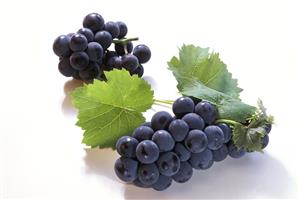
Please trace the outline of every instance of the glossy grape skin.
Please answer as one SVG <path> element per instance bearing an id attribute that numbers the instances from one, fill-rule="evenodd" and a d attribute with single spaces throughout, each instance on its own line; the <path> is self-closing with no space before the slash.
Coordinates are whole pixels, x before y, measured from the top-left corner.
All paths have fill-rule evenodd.
<path id="1" fill-rule="evenodd" d="M 184 121 L 180 119 L 175 119 L 169 124 L 168 131 L 169 131 L 176 142 L 180 142 L 184 140 L 187 135 L 189 131 L 189 127 L 187 123 Z"/>
<path id="2" fill-rule="evenodd" d="M 103 57 L 103 49 L 101 45 L 99 43 L 95 42 L 91 42 L 89 43 L 88 44 L 88 45 L 86 53 L 88 54 L 90 62 L 91 61 L 98 62 L 102 62 L 101 61 Z"/>
<path id="3" fill-rule="evenodd" d="M 106 22 L 104 27 L 104 31 L 105 30 L 110 33 L 113 39 L 117 37 L 118 37 L 118 36 L 120 32 L 120 30 L 118 24 L 114 22 L 110 21 L 108 22 Z"/>
<path id="4" fill-rule="evenodd" d="M 202 117 L 206 124 L 211 124 L 216 120 L 217 116 L 217 111 L 215 107 L 211 104 L 210 103 L 205 101 L 200 101 L 195 107 L 195 113 L 196 113 Z"/>
<path id="5" fill-rule="evenodd" d="M 137 178 L 138 162 L 135 160 L 130 158 L 126 158 L 120 157 L 120 158 L 116 160 L 114 167 L 115 172 L 119 179 L 125 182 L 132 182 Z"/>
<path id="6" fill-rule="evenodd" d="M 213 155 L 211 150 L 207 149 L 206 148 L 203 152 L 199 153 L 192 153 L 191 156 L 189 160 L 189 162 L 193 168 L 198 169 L 206 169 L 210 168 L 213 164 Z"/>
<path id="7" fill-rule="evenodd" d="M 131 53 L 133 49 L 133 44 L 130 40 L 126 45 L 126 46 L 122 44 L 118 43 L 115 44 L 115 51 L 116 51 L 118 55 L 123 55 L 127 53 Z M 126 52 L 125 50 L 126 47 Z"/>
<path id="8" fill-rule="evenodd" d="M 116 144 L 116 149 L 119 155 L 121 155 L 123 157 L 128 157 L 132 158 L 136 156 L 136 148 L 139 142 L 135 138 L 128 136 L 121 136 L 123 137 L 119 138 Z"/>
<path id="9" fill-rule="evenodd" d="M 169 176 L 171 176 L 177 173 L 180 168 L 180 160 L 177 155 L 173 152 L 167 152 L 160 154 L 160 156 L 156 163 L 158 167 L 159 171 L 162 175 Z"/>
<path id="10" fill-rule="evenodd" d="M 88 42 L 92 42 L 94 39 L 94 35 L 91 29 L 86 28 L 82 28 L 80 29 L 76 32 L 85 36 Z"/>
<path id="11" fill-rule="evenodd" d="M 151 123 L 152 122 L 143 122 L 145 123 L 141 124 L 141 126 L 146 126 L 152 128 Z"/>
<path id="12" fill-rule="evenodd" d="M 153 141 L 149 140 L 143 140 L 137 145 L 136 150 L 136 156 L 139 161 L 144 164 L 149 164 L 155 162 L 159 157 L 159 149 L 158 147 Z"/>
<path id="13" fill-rule="evenodd" d="M 220 148 L 224 142 L 224 136 L 223 131 L 219 127 L 214 125 L 210 125 L 205 128 L 204 131 L 207 137 L 208 141 L 208 148 L 212 150 L 216 150 Z"/>
<path id="14" fill-rule="evenodd" d="M 88 42 L 85 36 L 81 34 L 77 33 L 73 35 L 70 40 L 69 45 L 70 49 L 75 52 L 78 52 L 86 50 L 88 45 Z"/>
<path id="15" fill-rule="evenodd" d="M 159 178 L 156 183 L 155 183 L 151 186 L 154 190 L 161 191 L 162 191 L 168 188 L 168 186 L 169 188 L 172 182 L 172 178 L 168 176 L 165 176 L 160 174 L 159 177 Z"/>
<path id="16" fill-rule="evenodd" d="M 69 47 L 70 37 L 69 37 L 65 35 L 60 35 L 62 36 L 57 37 L 54 42 L 53 45 L 53 50 L 56 55 L 60 57 L 66 57 L 70 56 L 71 53 L 71 49 Z"/>
<path id="17" fill-rule="evenodd" d="M 152 128 L 154 131 L 161 130 L 167 130 L 168 126 L 172 120 L 172 116 L 167 112 L 165 111 L 159 111 L 161 112 L 157 112 L 152 116 L 151 123 Z"/>
<path id="18" fill-rule="evenodd" d="M 173 180 L 179 183 L 184 183 L 188 181 L 192 176 L 193 175 L 193 171 L 192 167 L 189 162 L 181 162 L 180 164 L 180 168 L 178 172 L 174 175 L 172 176 Z"/>
<path id="19" fill-rule="evenodd" d="M 69 77 L 73 76 L 73 75 L 76 71 L 77 70 L 73 69 L 70 63 L 70 61 L 68 57 L 63 58 L 60 62 L 59 61 L 58 68 L 61 74 L 67 77 Z"/>
<path id="20" fill-rule="evenodd" d="M 141 126 L 136 128 L 134 131 L 132 136 L 138 140 L 140 142 L 144 140 L 151 140 L 154 133 L 153 129 L 152 128 L 147 126 L 141 125 Z"/>
<path id="21" fill-rule="evenodd" d="M 142 77 L 144 73 L 144 69 L 142 65 L 141 64 L 131 73 L 129 74 L 134 75 L 135 74 L 139 76 L 137 77 Z"/>
<path id="22" fill-rule="evenodd" d="M 125 23 L 120 21 L 119 21 L 115 23 L 119 24 L 118 25 L 119 29 L 119 34 L 117 38 L 120 39 L 124 38 L 126 35 L 128 31 L 128 29 Z"/>
<path id="23" fill-rule="evenodd" d="M 203 130 L 205 124 L 203 119 L 200 117 L 202 116 L 200 116 L 195 113 L 189 113 L 185 115 L 182 119 L 183 120 L 187 123 L 190 129 L 193 130 L 191 129 Z"/>
<path id="24" fill-rule="evenodd" d="M 174 154 L 175 152 L 179 158 L 181 162 L 187 161 L 191 156 L 191 152 L 181 143 L 176 143 L 174 148 L 173 150 Z"/>
<path id="25" fill-rule="evenodd" d="M 112 43 L 112 37 L 110 33 L 106 31 L 100 31 L 96 33 L 94 37 L 94 41 L 100 44 L 105 51 Z"/>
<path id="26" fill-rule="evenodd" d="M 91 29 L 94 33 L 98 31 L 103 30 L 105 24 L 104 20 L 102 16 L 96 13 L 92 13 L 90 14 L 89 14 L 84 18 L 83 23 L 83 27 Z"/>
<path id="27" fill-rule="evenodd" d="M 220 123 L 216 125 L 220 128 L 221 128 L 222 131 L 224 135 L 224 143 L 225 143 L 229 142 L 232 136 L 232 132 L 231 128 L 226 124 L 224 123 Z"/>
<path id="28" fill-rule="evenodd" d="M 86 81 L 90 81 L 97 77 L 99 73 L 99 65 L 95 62 L 89 62 L 88 67 L 86 69 L 79 71 L 79 75 L 81 79 Z"/>
<path id="29" fill-rule="evenodd" d="M 114 56 L 110 58 L 109 58 L 107 62 L 106 63 L 107 66 L 109 66 L 109 68 L 121 69 L 122 62 L 122 58 L 119 56 Z"/>
<path id="30" fill-rule="evenodd" d="M 141 182 L 137 177 L 133 182 L 134 185 L 138 187 L 145 188 L 149 188 L 152 186 L 150 185 L 146 185 Z"/>
<path id="31" fill-rule="evenodd" d="M 89 63 L 89 59 L 88 55 L 84 52 L 75 52 L 71 55 L 70 60 L 70 62 L 73 68 L 80 71 L 86 69 Z"/>
<path id="32" fill-rule="evenodd" d="M 186 147 L 190 152 L 195 153 L 199 153 L 203 151 L 207 148 L 208 142 L 206 134 L 203 131 L 199 130 L 191 130 L 188 134 L 184 141 L 184 143 Z"/>
<path id="33" fill-rule="evenodd" d="M 245 155 L 246 153 L 247 152 L 243 149 L 238 149 L 231 140 L 227 145 L 230 157 L 235 158 L 239 158 Z"/>
<path id="34" fill-rule="evenodd" d="M 219 162 L 225 159 L 228 155 L 228 149 L 226 145 L 227 144 L 223 144 L 219 149 L 215 150 L 212 151 L 213 155 L 213 160 L 217 162 Z"/>
<path id="35" fill-rule="evenodd" d="M 148 62 L 150 60 L 151 56 L 151 52 L 149 48 L 145 45 L 141 44 L 142 45 L 138 45 L 134 48 L 133 52 L 133 56 L 134 54 L 138 59 L 139 63 L 143 64 L 144 63 Z"/>
<path id="36" fill-rule="evenodd" d="M 157 130 L 152 137 L 152 141 L 156 143 L 159 148 L 160 152 L 163 152 L 170 151 L 174 148 L 175 142 L 170 133 L 164 130 Z"/>
<path id="37" fill-rule="evenodd" d="M 177 99 L 176 99 L 172 106 L 173 113 L 174 113 L 176 117 L 180 118 L 184 116 L 185 114 L 192 113 L 194 110 L 194 103 L 192 99 L 188 97 L 181 97 Z"/>
<path id="38" fill-rule="evenodd" d="M 262 145 L 262 149 L 263 149 L 268 145 L 269 141 L 269 137 L 270 136 L 266 135 L 261 139 Z"/>
<path id="39" fill-rule="evenodd" d="M 124 68 L 128 70 L 130 72 L 132 72 L 137 69 L 138 65 L 139 65 L 137 57 L 133 55 L 130 54 L 122 56 L 122 68 Z"/>
<path id="40" fill-rule="evenodd" d="M 150 186 L 157 182 L 159 178 L 159 171 L 156 165 L 157 164 L 151 163 L 153 164 L 141 164 L 138 169 L 138 178 L 141 183 L 146 186 Z"/>

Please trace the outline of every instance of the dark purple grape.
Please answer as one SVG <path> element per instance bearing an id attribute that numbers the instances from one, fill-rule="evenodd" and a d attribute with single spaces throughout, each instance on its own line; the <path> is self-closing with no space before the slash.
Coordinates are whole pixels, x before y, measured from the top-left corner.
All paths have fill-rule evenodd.
<path id="1" fill-rule="evenodd" d="M 145 45 L 141 44 L 142 45 L 138 45 L 134 48 L 133 52 L 133 56 L 134 54 L 138 59 L 139 63 L 143 64 L 144 63 L 148 62 L 150 60 L 151 56 L 151 52 L 149 48 Z"/>
<path id="2" fill-rule="evenodd" d="M 135 74 L 139 76 L 137 77 L 142 77 L 144 73 L 144 69 L 142 65 L 141 64 L 131 73 L 129 74 L 134 75 Z"/>
<path id="3" fill-rule="evenodd" d="M 224 135 L 221 129 L 217 126 L 213 125 L 209 125 L 204 129 L 204 133 L 206 134 L 208 141 L 208 148 L 212 150 L 216 150 L 220 148 L 223 145 L 224 141 Z"/>
<path id="4" fill-rule="evenodd" d="M 270 133 L 270 132 L 272 128 L 272 124 L 267 124 L 265 127 L 266 133 Z"/>
<path id="5" fill-rule="evenodd" d="M 102 16 L 96 13 L 93 13 L 89 14 L 84 18 L 83 23 L 83 27 L 91 29 L 93 32 L 97 32 L 98 31 L 103 30 L 105 24 L 104 20 Z"/>
<path id="6" fill-rule="evenodd" d="M 185 115 L 182 119 L 183 120 L 187 123 L 190 129 L 193 130 L 191 129 L 203 130 L 205 124 L 203 119 L 198 115 L 195 113 L 189 113 Z"/>
<path id="7" fill-rule="evenodd" d="M 196 105 L 195 108 L 195 113 L 196 113 L 202 117 L 206 124 L 212 124 L 216 119 L 217 115 L 217 111 L 215 107 L 211 104 L 210 103 L 205 101 L 202 101 Z"/>
<path id="8" fill-rule="evenodd" d="M 188 134 L 184 141 L 184 143 L 186 147 L 190 152 L 195 153 L 199 153 L 203 151 L 207 148 L 208 142 L 206 134 L 203 131 L 199 130 L 191 130 Z"/>
<path id="9" fill-rule="evenodd" d="M 126 55 L 122 56 L 122 67 L 126 69 L 130 72 L 132 72 L 137 69 L 138 65 L 139 65 L 137 57 L 133 55 L 129 54 L 130 55 Z"/>
<path id="10" fill-rule="evenodd" d="M 234 145 L 233 141 L 231 141 L 229 142 L 227 148 L 228 146 L 229 155 L 233 158 L 239 158 L 245 155 L 246 151 L 243 149 L 239 149 Z"/>
<path id="11" fill-rule="evenodd" d="M 190 158 L 189 161 L 189 162 L 193 168 L 198 169 L 206 169 L 210 168 L 213 164 L 213 155 L 211 150 L 207 149 L 200 153 L 192 153 Z"/>
<path id="12" fill-rule="evenodd" d="M 155 113 L 152 117 L 151 121 L 151 125 L 154 131 L 161 130 L 167 130 L 168 126 L 172 120 L 172 116 L 167 112 L 163 111 L 162 111 Z"/>
<path id="13" fill-rule="evenodd" d="M 92 30 L 87 28 L 82 28 L 80 29 L 76 32 L 85 36 L 88 42 L 92 42 L 94 39 L 94 35 Z"/>
<path id="14" fill-rule="evenodd" d="M 154 132 L 151 127 L 145 126 L 143 125 L 135 129 L 132 136 L 138 140 L 140 142 L 144 140 L 151 140 L 154 133 Z"/>
<path id="15" fill-rule="evenodd" d="M 191 113 L 194 111 L 194 103 L 192 99 L 188 97 L 181 97 L 177 99 L 176 100 L 173 104 L 172 107 L 173 112 L 177 118 L 181 118 L 182 117 L 186 114 Z"/>
<path id="16" fill-rule="evenodd" d="M 79 75 L 82 80 L 87 81 L 91 81 L 98 76 L 99 72 L 100 68 L 99 70 L 99 65 L 97 63 L 93 62 L 89 62 L 88 67 L 86 69 L 79 71 Z"/>
<path id="17" fill-rule="evenodd" d="M 101 45 L 99 43 L 95 42 L 92 42 L 88 43 L 88 46 L 87 51 L 86 51 L 89 57 L 89 60 L 92 61 L 100 63 L 103 57 L 103 49 Z"/>
<path id="18" fill-rule="evenodd" d="M 169 125 L 168 130 L 171 134 L 176 142 L 180 142 L 184 140 L 187 135 L 189 131 L 189 127 L 187 123 L 184 121 L 180 119 L 174 119 Z"/>
<path id="19" fill-rule="evenodd" d="M 131 53 L 133 49 L 133 44 L 131 41 L 126 44 L 125 45 L 120 43 L 116 43 L 115 46 L 115 51 L 116 51 L 118 55 L 122 55 Z"/>
<path id="20" fill-rule="evenodd" d="M 106 63 L 107 66 L 110 66 L 107 68 L 111 69 L 109 68 L 113 69 L 113 68 L 117 69 L 121 69 L 122 63 L 122 58 L 119 56 L 114 56 L 110 58 L 109 58 L 107 62 Z"/>
<path id="21" fill-rule="evenodd" d="M 188 181 L 192 176 L 193 175 L 193 171 L 192 166 L 188 163 L 190 162 L 181 162 L 180 164 L 180 168 L 179 170 L 176 174 L 172 176 L 173 180 L 179 183 L 184 183 Z"/>
<path id="22" fill-rule="evenodd" d="M 177 154 L 181 162 L 187 161 L 190 157 L 191 156 L 191 152 L 181 143 L 176 143 L 173 151 L 174 152 Z"/>
<path id="23" fill-rule="evenodd" d="M 228 149 L 226 145 L 227 144 L 223 144 L 219 149 L 215 150 L 212 151 L 213 155 L 213 160 L 217 162 L 219 162 L 225 159 L 228 155 Z"/>
<path id="24" fill-rule="evenodd" d="M 263 149 L 268 145 L 269 141 L 269 137 L 270 136 L 266 135 L 261 139 L 262 145 L 262 149 Z"/>
<path id="25" fill-rule="evenodd" d="M 136 150 L 136 156 L 138 160 L 142 163 L 147 164 L 154 163 L 159 157 L 159 149 L 158 147 L 153 141 L 149 140 L 143 140 L 137 145 Z"/>
<path id="26" fill-rule="evenodd" d="M 125 23 L 120 21 L 116 22 L 118 24 L 119 30 L 119 34 L 117 38 L 121 39 L 125 37 L 128 31 L 128 29 Z"/>
<path id="27" fill-rule="evenodd" d="M 119 154 L 120 155 L 124 157 L 130 157 L 132 158 L 136 156 L 136 148 L 139 142 L 135 138 L 128 136 L 124 136 L 120 138 L 119 138 L 116 144 L 116 149 Z"/>
<path id="28" fill-rule="evenodd" d="M 161 174 L 167 176 L 171 176 L 177 173 L 180 168 L 180 160 L 177 155 L 173 152 L 165 152 L 167 153 L 162 153 L 156 163 Z"/>
<path id="29" fill-rule="evenodd" d="M 117 38 L 120 32 L 120 30 L 118 24 L 114 22 L 110 21 L 108 23 L 107 21 L 104 27 L 105 30 L 107 31 L 111 34 L 112 38 Z"/>
<path id="30" fill-rule="evenodd" d="M 72 67 L 70 63 L 70 61 L 68 57 L 66 57 L 62 59 L 59 63 L 58 68 L 61 74 L 67 77 L 69 77 L 73 76 L 73 74 L 77 71 L 73 68 Z"/>
<path id="31" fill-rule="evenodd" d="M 225 143 L 229 142 L 232 136 L 232 132 L 230 127 L 226 124 L 225 123 L 221 123 L 216 125 L 220 128 L 221 128 L 222 132 L 223 130 L 224 138 L 224 143 Z"/>
<path id="32" fill-rule="evenodd" d="M 110 33 L 106 31 L 100 31 L 96 33 L 94 39 L 94 41 L 99 43 L 102 47 L 103 49 L 107 49 L 112 43 L 112 37 Z"/>
<path id="33" fill-rule="evenodd" d="M 72 51 L 77 52 L 83 51 L 87 49 L 88 43 L 88 42 L 85 36 L 81 34 L 77 33 L 73 35 L 70 40 L 69 46 Z"/>
<path id="34" fill-rule="evenodd" d="M 153 164 L 141 164 L 138 169 L 138 178 L 141 183 L 146 186 L 150 186 L 157 182 L 159 178 L 159 171 L 156 165 L 157 164 L 151 163 Z"/>
<path id="35" fill-rule="evenodd" d="M 130 158 L 126 158 L 120 157 L 122 158 L 117 159 L 115 163 L 114 168 L 115 172 L 119 179 L 120 179 L 125 182 L 133 182 L 137 177 L 138 163 L 137 161 Z"/>
<path id="36" fill-rule="evenodd" d="M 175 142 L 170 134 L 170 133 L 165 130 L 157 130 L 152 137 L 152 141 L 156 143 L 159 148 L 160 152 L 163 152 L 170 151 L 174 148 Z"/>
<path id="37" fill-rule="evenodd" d="M 70 60 L 70 62 L 73 68 L 80 71 L 86 69 L 89 63 L 89 59 L 88 55 L 84 52 L 75 52 L 71 55 Z"/>
<path id="38" fill-rule="evenodd" d="M 53 50 L 56 55 L 60 57 L 66 57 L 70 56 L 71 52 L 71 51 L 69 47 L 70 37 L 69 37 L 65 35 L 60 35 L 62 36 L 57 37 L 54 42 L 53 45 Z"/>
<path id="39" fill-rule="evenodd" d="M 146 126 L 151 128 L 151 122 L 144 122 L 144 123 L 140 125 L 142 126 Z"/>
<path id="40" fill-rule="evenodd" d="M 154 190 L 161 191 L 167 189 L 169 186 L 170 188 L 170 186 L 172 182 L 172 178 L 168 176 L 165 176 L 160 174 L 158 181 L 152 185 L 152 187 Z"/>

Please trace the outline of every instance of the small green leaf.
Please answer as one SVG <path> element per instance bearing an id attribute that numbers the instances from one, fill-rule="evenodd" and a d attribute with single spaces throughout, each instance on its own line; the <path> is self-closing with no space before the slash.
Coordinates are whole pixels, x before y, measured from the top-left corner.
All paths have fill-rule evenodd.
<path id="1" fill-rule="evenodd" d="M 108 82 L 106 82 L 95 80 L 93 84 L 85 85 L 82 87 L 76 89 L 71 93 L 73 105 L 79 110 L 77 125 L 81 127 L 84 131 L 83 143 L 92 147 L 98 147 L 103 148 L 108 147 L 115 148 L 115 144 L 118 138 L 124 135 L 130 135 L 135 128 L 145 121 L 145 119 L 141 113 L 152 107 L 153 101 L 153 92 L 150 86 L 147 82 L 135 75 L 131 76 L 126 70 L 115 70 L 105 73 Z"/>
<path id="2" fill-rule="evenodd" d="M 238 87 L 237 80 L 232 78 L 232 74 L 228 72 L 227 67 L 220 59 L 218 53 L 209 53 L 209 48 L 203 48 L 197 47 L 193 45 L 183 45 L 181 49 L 180 48 L 179 58 L 173 57 L 169 63 L 168 61 L 169 69 L 172 71 L 178 82 L 178 86 L 177 86 L 180 91 L 190 87 L 196 83 L 200 83 L 208 87 L 217 91 L 225 94 L 233 98 L 239 98 L 239 93 L 243 90 Z"/>

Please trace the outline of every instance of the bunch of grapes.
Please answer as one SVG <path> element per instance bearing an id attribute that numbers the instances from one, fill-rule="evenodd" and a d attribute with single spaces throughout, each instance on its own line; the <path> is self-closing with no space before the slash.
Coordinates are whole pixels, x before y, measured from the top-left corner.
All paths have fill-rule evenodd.
<path id="1" fill-rule="evenodd" d="M 205 170 L 211 167 L 214 162 L 218 162 L 224 160 L 228 155 L 233 158 L 239 158 L 245 155 L 246 149 L 238 149 L 234 144 L 232 140 L 232 130 L 226 123 L 215 123 L 217 116 L 217 111 L 215 107 L 208 102 L 188 97 L 181 97 L 174 102 L 172 107 L 175 117 L 171 116 L 168 112 L 162 111 L 153 115 L 151 122 L 147 122 L 134 130 L 132 136 L 123 136 L 117 141 L 116 148 L 121 157 L 116 160 L 114 168 L 117 176 L 124 182 L 132 183 L 138 187 L 151 188 L 159 191 L 164 190 L 170 186 L 173 180 L 179 183 L 183 183 L 189 180 L 193 174 L 193 169 Z M 262 148 L 266 147 L 270 139 L 267 134 L 262 140 Z M 271 125 L 265 128 L 268 134 L 271 131 Z"/>
<path id="2" fill-rule="evenodd" d="M 89 82 L 96 78 L 100 80 L 105 80 L 104 70 L 109 71 L 115 68 L 119 69 L 123 68 L 128 70 L 131 75 L 136 74 L 140 77 L 143 75 L 144 69 L 142 65 L 151 59 L 151 50 L 145 45 L 141 44 L 133 48 L 132 40 L 136 40 L 139 38 L 124 38 L 129 30 L 124 22 L 114 22 L 110 21 L 105 23 L 103 17 L 96 13 L 91 13 L 86 16 L 83 21 L 83 28 L 79 29 L 76 33 L 71 33 L 66 35 L 62 35 L 56 38 L 53 45 L 53 50 L 56 55 L 59 56 L 60 61 L 58 67 L 59 70 L 62 75 Z M 112 43 L 114 43 L 114 50 L 108 50 Z"/>

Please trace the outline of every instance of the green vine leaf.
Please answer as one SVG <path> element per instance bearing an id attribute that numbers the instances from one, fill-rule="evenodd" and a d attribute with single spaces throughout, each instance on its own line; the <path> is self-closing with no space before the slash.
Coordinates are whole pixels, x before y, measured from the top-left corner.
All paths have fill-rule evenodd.
<path id="1" fill-rule="evenodd" d="M 115 148 L 115 144 L 118 138 L 124 135 L 130 135 L 135 128 L 145 121 L 145 119 L 141 113 L 152 107 L 153 101 L 153 91 L 148 83 L 136 75 L 132 76 L 125 70 L 114 70 L 105 73 L 108 82 L 105 82 L 96 80 L 91 84 L 75 89 L 71 94 L 73 104 L 78 110 L 78 120 L 77 125 L 83 129 L 84 131 L 83 143 L 91 147 L 110 148 Z"/>

